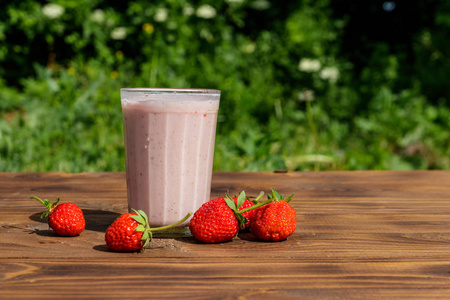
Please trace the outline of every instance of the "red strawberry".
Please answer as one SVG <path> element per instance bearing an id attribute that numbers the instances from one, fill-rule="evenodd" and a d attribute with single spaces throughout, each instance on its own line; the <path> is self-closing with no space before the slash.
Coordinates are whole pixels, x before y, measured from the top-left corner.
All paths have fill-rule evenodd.
<path id="1" fill-rule="evenodd" d="M 242 214 L 249 210 L 259 207 L 269 202 L 269 201 L 238 211 L 238 207 L 241 207 L 245 201 L 245 192 L 241 192 L 237 198 L 236 202 L 228 195 L 225 197 L 219 197 L 211 200 L 201 206 L 194 214 L 190 222 L 189 227 L 192 234 L 199 241 L 206 243 L 217 243 L 229 241 L 236 236 L 240 228 L 243 229 L 247 220 Z"/>
<path id="2" fill-rule="evenodd" d="M 274 201 L 258 209 L 255 214 L 251 224 L 251 232 L 259 239 L 270 241 L 280 241 L 285 239 L 289 236 L 292 235 L 296 228 L 296 213 L 293 207 L 288 203 L 292 198 L 293 194 L 287 199 L 285 201 L 283 195 L 278 194 L 276 191 L 272 190 L 272 195 L 268 196 L 276 201 Z"/>
<path id="3" fill-rule="evenodd" d="M 189 224 L 189 228 L 193 236 L 198 240 L 207 243 L 215 243 L 224 242 L 232 239 L 237 233 L 239 229 L 239 222 L 234 212 L 227 204 L 224 197 L 218 197 L 203 204 L 194 214 Z"/>
<path id="4" fill-rule="evenodd" d="M 76 204 L 72 203 L 66 203 L 58 204 L 60 199 L 58 197 L 53 204 L 47 199 L 43 200 L 35 196 L 31 196 L 30 199 L 36 199 L 47 207 L 48 211 L 44 212 L 41 216 L 41 218 L 48 218 L 48 223 L 50 227 L 55 231 L 55 233 L 61 236 L 75 236 L 79 234 L 84 231 L 85 227 L 85 219 L 82 211 Z"/>
<path id="5" fill-rule="evenodd" d="M 155 228 L 150 228 L 147 215 L 141 210 L 135 211 L 135 213 L 126 213 L 117 218 L 108 228 L 105 235 L 105 240 L 107 245 L 111 250 L 123 252 L 130 251 L 138 251 L 146 248 L 151 240 L 153 231 L 159 231 L 171 228 L 183 222 L 190 217 L 191 213 L 187 214 L 182 220 L 171 225 Z"/>

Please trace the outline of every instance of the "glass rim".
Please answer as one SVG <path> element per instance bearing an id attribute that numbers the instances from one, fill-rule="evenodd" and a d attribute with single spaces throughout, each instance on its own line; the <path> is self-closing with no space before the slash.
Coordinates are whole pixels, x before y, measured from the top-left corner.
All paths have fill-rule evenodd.
<path id="1" fill-rule="evenodd" d="M 210 89 L 190 88 L 121 88 L 120 91 L 123 92 L 134 92 L 139 93 L 137 92 L 158 93 L 190 93 L 211 94 L 220 94 L 221 92 L 220 90 L 214 89 Z"/>

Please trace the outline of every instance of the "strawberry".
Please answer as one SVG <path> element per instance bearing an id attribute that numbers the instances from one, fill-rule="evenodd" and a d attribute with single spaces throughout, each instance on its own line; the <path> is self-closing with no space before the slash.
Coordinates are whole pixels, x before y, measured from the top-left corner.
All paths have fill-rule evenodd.
<path id="1" fill-rule="evenodd" d="M 225 197 L 219 197 L 211 200 L 203 204 L 194 214 L 189 224 L 189 228 L 193 236 L 198 240 L 205 243 L 217 243 L 229 241 L 235 237 L 239 231 L 241 229 L 245 228 L 247 220 L 243 215 L 243 213 L 261 206 L 269 202 L 269 200 L 263 203 L 257 204 L 239 211 L 238 208 L 244 204 L 245 200 L 245 192 L 241 192 L 235 201 L 228 195 Z M 264 194 L 262 192 L 258 198 L 258 199 Z"/>
<path id="2" fill-rule="evenodd" d="M 118 217 L 108 228 L 105 235 L 105 240 L 108 247 L 112 250 L 121 252 L 134 251 L 140 251 L 145 249 L 148 245 L 152 238 L 152 232 L 159 231 L 171 228 L 180 224 L 190 217 L 191 213 L 187 214 L 183 219 L 173 224 L 167 226 L 155 228 L 150 228 L 147 215 L 141 210 L 132 210 L 136 213 L 126 213 Z"/>
<path id="3" fill-rule="evenodd" d="M 72 203 L 66 203 L 58 204 L 60 200 L 58 197 L 53 204 L 47 199 L 43 200 L 35 196 L 31 196 L 30 199 L 35 199 L 42 203 L 48 210 L 41 215 L 41 219 L 48 218 L 48 223 L 50 227 L 55 231 L 55 233 L 61 236 L 75 236 L 79 234 L 84 231 L 85 227 L 85 219 L 82 211 L 76 204 Z"/>
<path id="4" fill-rule="evenodd" d="M 269 241 L 280 241 L 285 239 L 289 236 L 292 235 L 296 228 L 296 213 L 293 207 L 288 202 L 292 199 L 293 195 L 291 195 L 288 199 L 284 200 L 284 196 L 279 194 L 272 189 L 272 195 L 269 195 L 274 201 L 257 209 L 251 224 L 251 231 L 258 239 Z"/>
<path id="5" fill-rule="evenodd" d="M 193 236 L 198 240 L 207 243 L 215 243 L 224 242 L 232 239 L 237 233 L 239 229 L 239 221 L 235 215 L 235 211 L 227 205 L 224 197 L 218 197 L 203 204 L 194 214 L 189 224 L 189 228 Z"/>

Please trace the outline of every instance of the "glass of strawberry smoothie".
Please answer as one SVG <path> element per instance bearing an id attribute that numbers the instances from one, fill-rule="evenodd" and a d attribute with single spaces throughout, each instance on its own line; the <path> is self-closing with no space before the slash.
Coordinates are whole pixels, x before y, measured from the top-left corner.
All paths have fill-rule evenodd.
<path id="1" fill-rule="evenodd" d="M 165 226 L 179 221 L 189 212 L 194 212 L 204 203 L 210 200 L 210 194 L 217 116 L 220 98 L 220 90 L 188 89 L 134 88 L 122 88 L 121 94 L 126 160 L 126 170 L 128 201 L 128 209 L 143 210 L 148 215 L 151 226 Z M 182 224 L 174 231 L 189 234 L 188 220 Z"/>

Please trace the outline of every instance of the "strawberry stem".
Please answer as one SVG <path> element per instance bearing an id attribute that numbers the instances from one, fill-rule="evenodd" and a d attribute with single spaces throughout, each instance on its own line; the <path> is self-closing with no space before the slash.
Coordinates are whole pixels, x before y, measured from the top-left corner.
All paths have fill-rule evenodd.
<path id="1" fill-rule="evenodd" d="M 254 209 L 258 208 L 274 201 L 273 199 L 269 199 L 263 202 L 260 202 L 252 206 L 246 208 L 239 211 L 240 214 L 241 212 L 241 214 Z"/>
<path id="2" fill-rule="evenodd" d="M 34 199 L 39 201 L 40 202 L 49 209 L 51 206 L 50 200 L 49 202 L 47 199 L 43 200 L 40 198 L 36 196 L 30 196 L 29 199 Z"/>
<path id="3" fill-rule="evenodd" d="M 170 225 L 163 226 L 161 227 L 150 228 L 147 230 L 152 231 L 160 231 L 169 229 L 178 225 L 182 223 L 188 219 L 192 214 L 193 213 L 188 213 L 184 218 L 177 222 Z"/>
<path id="4" fill-rule="evenodd" d="M 263 202 L 259 202 L 256 204 L 252 206 L 245 208 L 241 210 L 239 210 L 239 214 L 240 212 L 241 214 L 254 209 L 258 208 L 267 204 L 274 201 L 273 199 L 269 199 Z M 264 194 L 264 192 L 261 192 L 257 198 L 254 200 L 259 200 Z"/>
<path id="5" fill-rule="evenodd" d="M 41 217 L 42 219 L 46 218 L 53 209 L 55 207 L 56 207 L 60 199 L 58 197 L 53 204 L 47 199 L 42 200 L 42 199 L 36 196 L 30 196 L 29 199 L 33 199 L 37 200 L 43 204 L 47 209 L 47 211 L 42 214 Z"/>
<path id="6" fill-rule="evenodd" d="M 134 230 L 138 232 L 144 232 L 141 238 L 142 246 L 141 251 L 145 251 L 145 249 L 149 244 L 152 239 L 152 231 L 160 231 L 169 229 L 178 225 L 182 223 L 188 219 L 193 213 L 188 213 L 184 218 L 177 222 L 170 225 L 159 227 L 151 228 L 149 224 L 148 217 L 144 211 L 132 209 L 136 214 L 131 217 L 140 224 Z"/>

